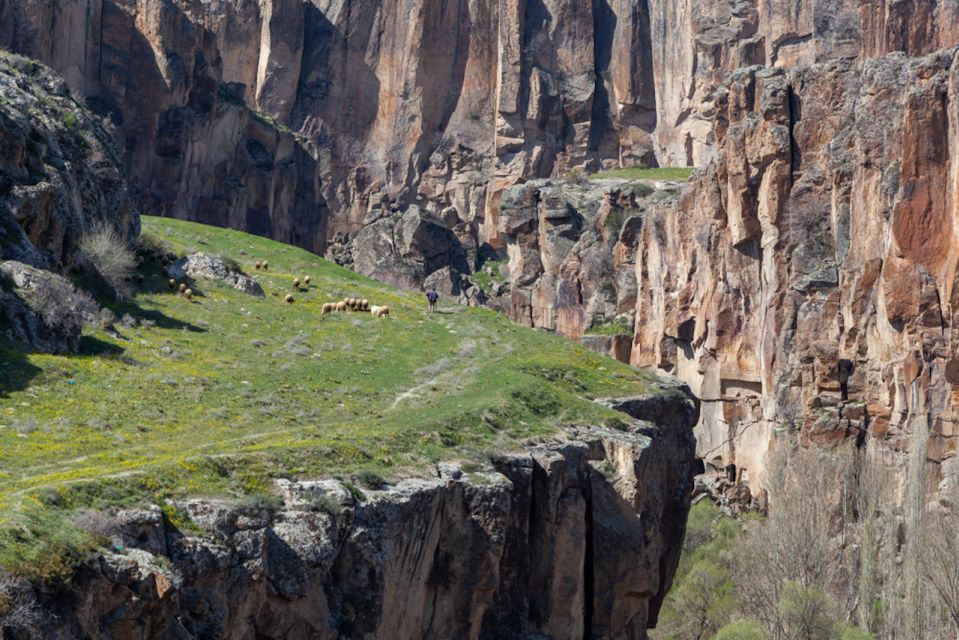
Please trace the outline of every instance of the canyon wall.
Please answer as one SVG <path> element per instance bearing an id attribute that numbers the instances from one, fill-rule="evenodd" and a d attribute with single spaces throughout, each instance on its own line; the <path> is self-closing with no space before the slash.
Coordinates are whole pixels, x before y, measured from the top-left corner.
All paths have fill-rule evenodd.
<path id="1" fill-rule="evenodd" d="M 957 211 L 959 116 L 959 62 L 955 48 L 920 57 L 897 54 L 862 61 L 842 60 L 794 69 L 754 67 L 734 73 L 716 98 L 715 162 L 696 176 L 676 207 L 655 209 L 646 215 L 636 259 L 638 294 L 632 362 L 672 371 L 690 384 L 703 402 L 703 420 L 697 433 L 700 454 L 718 466 L 733 463 L 748 481 L 760 483 L 770 445 L 782 437 L 797 436 L 806 445 L 861 447 L 875 460 L 904 465 L 915 436 L 926 442 L 925 483 L 929 490 L 953 473 L 959 382 L 956 323 L 959 318 L 959 217 Z"/>
<path id="2" fill-rule="evenodd" d="M 633 287 L 638 291 L 633 362 L 671 369 L 693 384 L 707 401 L 701 453 L 722 463 L 736 461 L 755 477 L 774 432 L 798 429 L 811 441 L 834 442 L 840 434 L 878 451 L 897 452 L 921 415 L 943 434 L 930 444 L 932 465 L 951 451 L 953 363 L 944 350 L 950 345 L 954 203 L 952 78 L 942 55 L 921 58 L 957 44 L 959 5 L 949 0 L 892 3 L 886 0 L 593 0 L 457 0 L 453 2 L 342 0 L 69 0 L 0 0 L 0 46 L 40 58 L 65 76 L 75 93 L 118 123 L 128 153 L 126 162 L 143 211 L 238 227 L 322 251 L 335 239 L 338 259 L 362 272 L 412 287 L 435 272 L 472 272 L 486 250 L 510 254 L 514 285 L 505 308 L 528 323 L 577 336 L 597 318 L 630 311 Z M 530 179 L 637 162 L 706 166 L 678 207 L 649 207 L 635 246 L 612 242 L 596 225 L 564 225 L 545 197 L 536 212 L 508 196 L 508 218 L 500 210 L 508 188 Z M 835 400 L 841 361 L 849 401 Z M 620 273 L 635 262 L 637 282 Z"/>
<path id="3" fill-rule="evenodd" d="M 126 143 L 127 163 L 143 211 L 246 229 L 323 252 L 332 237 L 360 232 L 368 215 L 384 206 L 401 211 L 414 203 L 442 220 L 470 243 L 502 249 L 498 205 L 505 187 L 529 179 L 623 164 L 702 165 L 713 155 L 714 90 L 733 69 L 753 64 L 789 66 L 833 59 L 864 59 L 900 49 L 913 56 L 947 46 L 959 26 L 959 8 L 947 0 L 907 3 L 812 0 L 786 4 L 772 0 L 457 0 L 453 2 L 340 0 L 75 0 L 53 3 L 37 0 L 0 0 L 0 46 L 43 60 L 64 76 L 76 93 L 119 124 Z M 443 260 L 429 260 L 431 267 L 444 268 Z"/>
<path id="4" fill-rule="evenodd" d="M 654 622 L 679 560 L 694 471 L 694 441 L 690 432 L 697 419 L 697 404 L 672 386 L 653 396 L 605 401 L 635 418 L 620 431 L 586 428 L 571 430 L 566 440 L 499 457 L 484 468 L 461 469 L 455 464 L 440 465 L 434 478 L 408 480 L 361 491 L 335 480 L 304 482 L 277 481 L 286 506 L 277 512 L 266 506 L 240 506 L 207 499 L 187 500 L 176 505 L 195 525 L 189 534 L 168 525 L 159 508 L 122 512 L 111 525 L 115 550 L 84 567 L 60 593 L 39 596 L 51 614 L 43 637 L 151 637 L 256 639 L 377 638 L 618 638 L 643 640 Z"/>

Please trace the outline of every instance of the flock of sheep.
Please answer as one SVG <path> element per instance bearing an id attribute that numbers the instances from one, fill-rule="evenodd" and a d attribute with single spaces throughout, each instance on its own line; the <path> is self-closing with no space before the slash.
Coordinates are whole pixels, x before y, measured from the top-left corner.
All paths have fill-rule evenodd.
<path id="1" fill-rule="evenodd" d="M 335 303 L 325 303 L 322 307 L 321 316 L 325 317 L 330 315 L 334 312 L 343 312 L 347 311 L 362 312 L 369 312 L 375 317 L 388 317 L 390 312 L 389 306 L 384 306 L 370 305 L 368 300 L 355 298 L 347 298 Z"/>
<path id="2" fill-rule="evenodd" d="M 326 318 L 335 312 L 369 312 L 375 317 L 389 317 L 391 308 L 387 305 L 370 305 L 369 300 L 356 298 L 345 298 L 338 302 L 326 303 L 322 305 L 321 316 Z M 188 300 L 192 300 L 194 293 L 185 283 L 179 283 L 174 279 L 169 279 L 169 285 L 170 289 L 178 292 Z M 300 291 L 301 284 L 309 288 L 312 278 L 308 275 L 302 279 L 295 277 L 292 282 L 293 287 L 296 291 Z M 258 261 L 253 265 L 257 271 L 269 271 L 269 261 Z M 292 294 L 287 294 L 284 299 L 287 304 L 292 304 L 296 301 Z"/>

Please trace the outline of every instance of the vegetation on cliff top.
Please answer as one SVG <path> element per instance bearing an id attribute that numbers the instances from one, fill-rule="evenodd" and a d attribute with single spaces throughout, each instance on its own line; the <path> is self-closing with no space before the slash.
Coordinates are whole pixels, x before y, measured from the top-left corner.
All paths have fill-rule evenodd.
<path id="1" fill-rule="evenodd" d="M 209 280 L 192 281 L 193 302 L 171 291 L 157 263 L 140 268 L 146 284 L 128 301 L 109 305 L 119 319 L 119 335 L 88 327 L 79 357 L 28 354 L 0 338 L 0 567 L 27 574 L 53 575 L 93 541 L 66 525 L 69 514 L 81 506 L 101 509 L 191 495 L 238 495 L 269 492 L 272 478 L 326 476 L 372 470 L 388 478 L 418 473 L 442 459 L 481 459 L 533 439 L 553 437 L 564 424 L 616 424 L 621 416 L 592 402 L 593 397 L 646 393 L 655 384 L 649 376 L 550 334 L 518 327 L 490 310 L 455 307 L 428 314 L 419 294 L 399 292 L 295 248 L 242 233 L 173 220 L 143 218 L 144 232 L 180 255 L 199 250 L 232 258 L 254 275 L 268 294 L 262 300 Z M 322 303 L 355 296 L 391 306 L 392 316 L 384 320 L 360 313 L 341 313 L 321 320 Z M 293 277 L 311 276 L 310 288 L 293 291 Z M 269 272 L 253 270 L 258 260 L 269 260 Z M 296 297 L 292 306 L 283 301 L 290 292 Z"/>
<path id="2" fill-rule="evenodd" d="M 691 167 L 629 167 L 625 168 L 614 169 L 588 175 L 589 180 L 617 179 L 630 181 L 647 180 L 670 181 L 688 181 L 695 169 Z"/>

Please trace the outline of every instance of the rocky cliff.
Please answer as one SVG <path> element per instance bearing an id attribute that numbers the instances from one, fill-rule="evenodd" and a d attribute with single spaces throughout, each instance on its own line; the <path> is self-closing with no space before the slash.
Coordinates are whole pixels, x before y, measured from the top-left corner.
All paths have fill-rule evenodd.
<path id="1" fill-rule="evenodd" d="M 524 454 L 500 456 L 483 469 L 441 464 L 433 479 L 408 480 L 363 491 L 335 480 L 277 483 L 286 507 L 276 512 L 267 505 L 238 506 L 209 500 L 189 500 L 176 506 L 193 525 L 189 532 L 177 530 L 157 509 L 122 512 L 110 525 L 115 550 L 79 571 L 67 593 L 40 596 L 52 614 L 44 637 L 284 638 L 585 638 L 645 638 L 647 626 L 653 625 L 678 560 L 691 491 L 695 443 L 690 435 L 699 407 L 676 388 L 661 395 L 604 402 L 636 418 L 620 432 L 588 428 L 571 431 L 568 440 L 531 448 Z"/>
<path id="2" fill-rule="evenodd" d="M 696 178 L 676 207 L 655 209 L 645 217 L 636 260 L 639 294 L 632 362 L 666 368 L 691 384 L 705 405 L 698 437 L 700 454 L 718 464 L 738 464 L 740 476 L 759 483 L 769 447 L 779 438 L 795 433 L 809 446 L 860 446 L 875 460 L 901 464 L 907 451 L 925 461 L 926 488 L 933 490 L 954 460 L 959 361 L 956 356 L 959 270 L 956 211 L 959 66 L 955 48 L 920 57 L 897 54 L 862 61 L 844 60 L 791 69 L 755 67 L 736 72 L 716 97 L 716 161 Z"/>
<path id="3" fill-rule="evenodd" d="M 215 0 L 81 0 L 64 4 L 30 0 L 0 0 L 0 45 L 41 59 L 62 73 L 75 91 L 120 124 L 128 152 L 127 162 L 144 211 L 239 227 L 321 251 L 336 234 L 356 234 L 384 203 L 403 212 L 412 203 L 443 220 L 459 241 L 502 249 L 498 206 L 505 188 L 529 178 L 566 175 L 572 168 L 644 163 L 705 165 L 713 149 L 714 89 L 736 68 L 753 64 L 784 67 L 836 59 L 865 59 L 900 50 L 914 56 L 950 45 L 959 24 L 959 8 L 948 0 L 917 3 L 843 0 L 806 0 L 788 5 L 772 0 L 609 0 L 581 3 L 556 0 L 461 0 L 440 3 L 411 0 L 377 3 L 360 0 Z M 429 247 L 440 256 L 414 257 L 438 269 L 453 263 L 439 247 Z M 377 268 L 362 258 L 354 263 L 359 271 L 374 273 Z"/>
<path id="4" fill-rule="evenodd" d="M 98 225 L 111 226 L 121 237 L 133 239 L 139 232 L 139 219 L 133 207 L 122 172 L 122 161 L 114 146 L 113 132 L 102 125 L 99 119 L 79 105 L 64 82 L 44 66 L 18 56 L 0 53 L 0 260 L 18 260 L 43 269 L 58 270 L 73 267 L 78 259 L 80 241 L 84 233 Z"/>

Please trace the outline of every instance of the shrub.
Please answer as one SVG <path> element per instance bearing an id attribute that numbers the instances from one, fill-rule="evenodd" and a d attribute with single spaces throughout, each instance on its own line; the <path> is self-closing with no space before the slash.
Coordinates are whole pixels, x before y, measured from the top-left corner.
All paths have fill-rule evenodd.
<path id="1" fill-rule="evenodd" d="M 305 505 L 306 510 L 313 512 L 324 512 L 334 517 L 338 517 L 342 512 L 342 505 L 338 502 L 328 495 L 318 495 L 311 498 Z"/>
<path id="2" fill-rule="evenodd" d="M 0 634 L 3 629 L 25 632 L 31 637 L 36 637 L 35 632 L 43 620 L 43 615 L 34 598 L 32 591 L 26 581 L 15 578 L 5 573 L 0 573 Z"/>
<path id="3" fill-rule="evenodd" d="M 366 496 L 363 491 L 351 482 L 347 481 L 341 481 L 342 486 L 349 492 L 356 502 L 363 502 L 366 500 Z"/>
<path id="4" fill-rule="evenodd" d="M 271 516 L 284 507 L 284 502 L 280 497 L 269 494 L 253 494 L 245 497 L 241 500 L 238 506 L 238 510 L 243 514 L 252 516 L 264 514 Z"/>
<path id="5" fill-rule="evenodd" d="M 359 484 L 368 489 L 374 490 L 386 484 L 386 481 L 378 474 L 370 470 L 363 470 L 355 474 L 355 478 Z"/>
<path id="6" fill-rule="evenodd" d="M 138 252 L 141 257 L 146 259 L 158 261 L 163 261 L 171 252 L 170 246 L 162 239 L 149 232 L 143 232 L 138 239 Z"/>
<path id="7" fill-rule="evenodd" d="M 767 636 L 758 622 L 747 620 L 740 620 L 730 623 L 721 628 L 712 639 L 714 640 L 767 640 Z"/>
<path id="8" fill-rule="evenodd" d="M 93 321 L 99 317 L 99 307 L 89 295 L 78 289 L 62 278 L 50 277 L 37 281 L 29 291 L 22 296 L 48 327 L 67 333 L 78 333 L 87 322 Z"/>
<path id="9" fill-rule="evenodd" d="M 81 241 L 80 246 L 82 252 L 87 261 L 116 293 L 119 299 L 125 297 L 130 294 L 130 282 L 137 266 L 136 254 L 132 251 L 118 231 L 105 224 L 98 224 L 85 234 Z"/>

